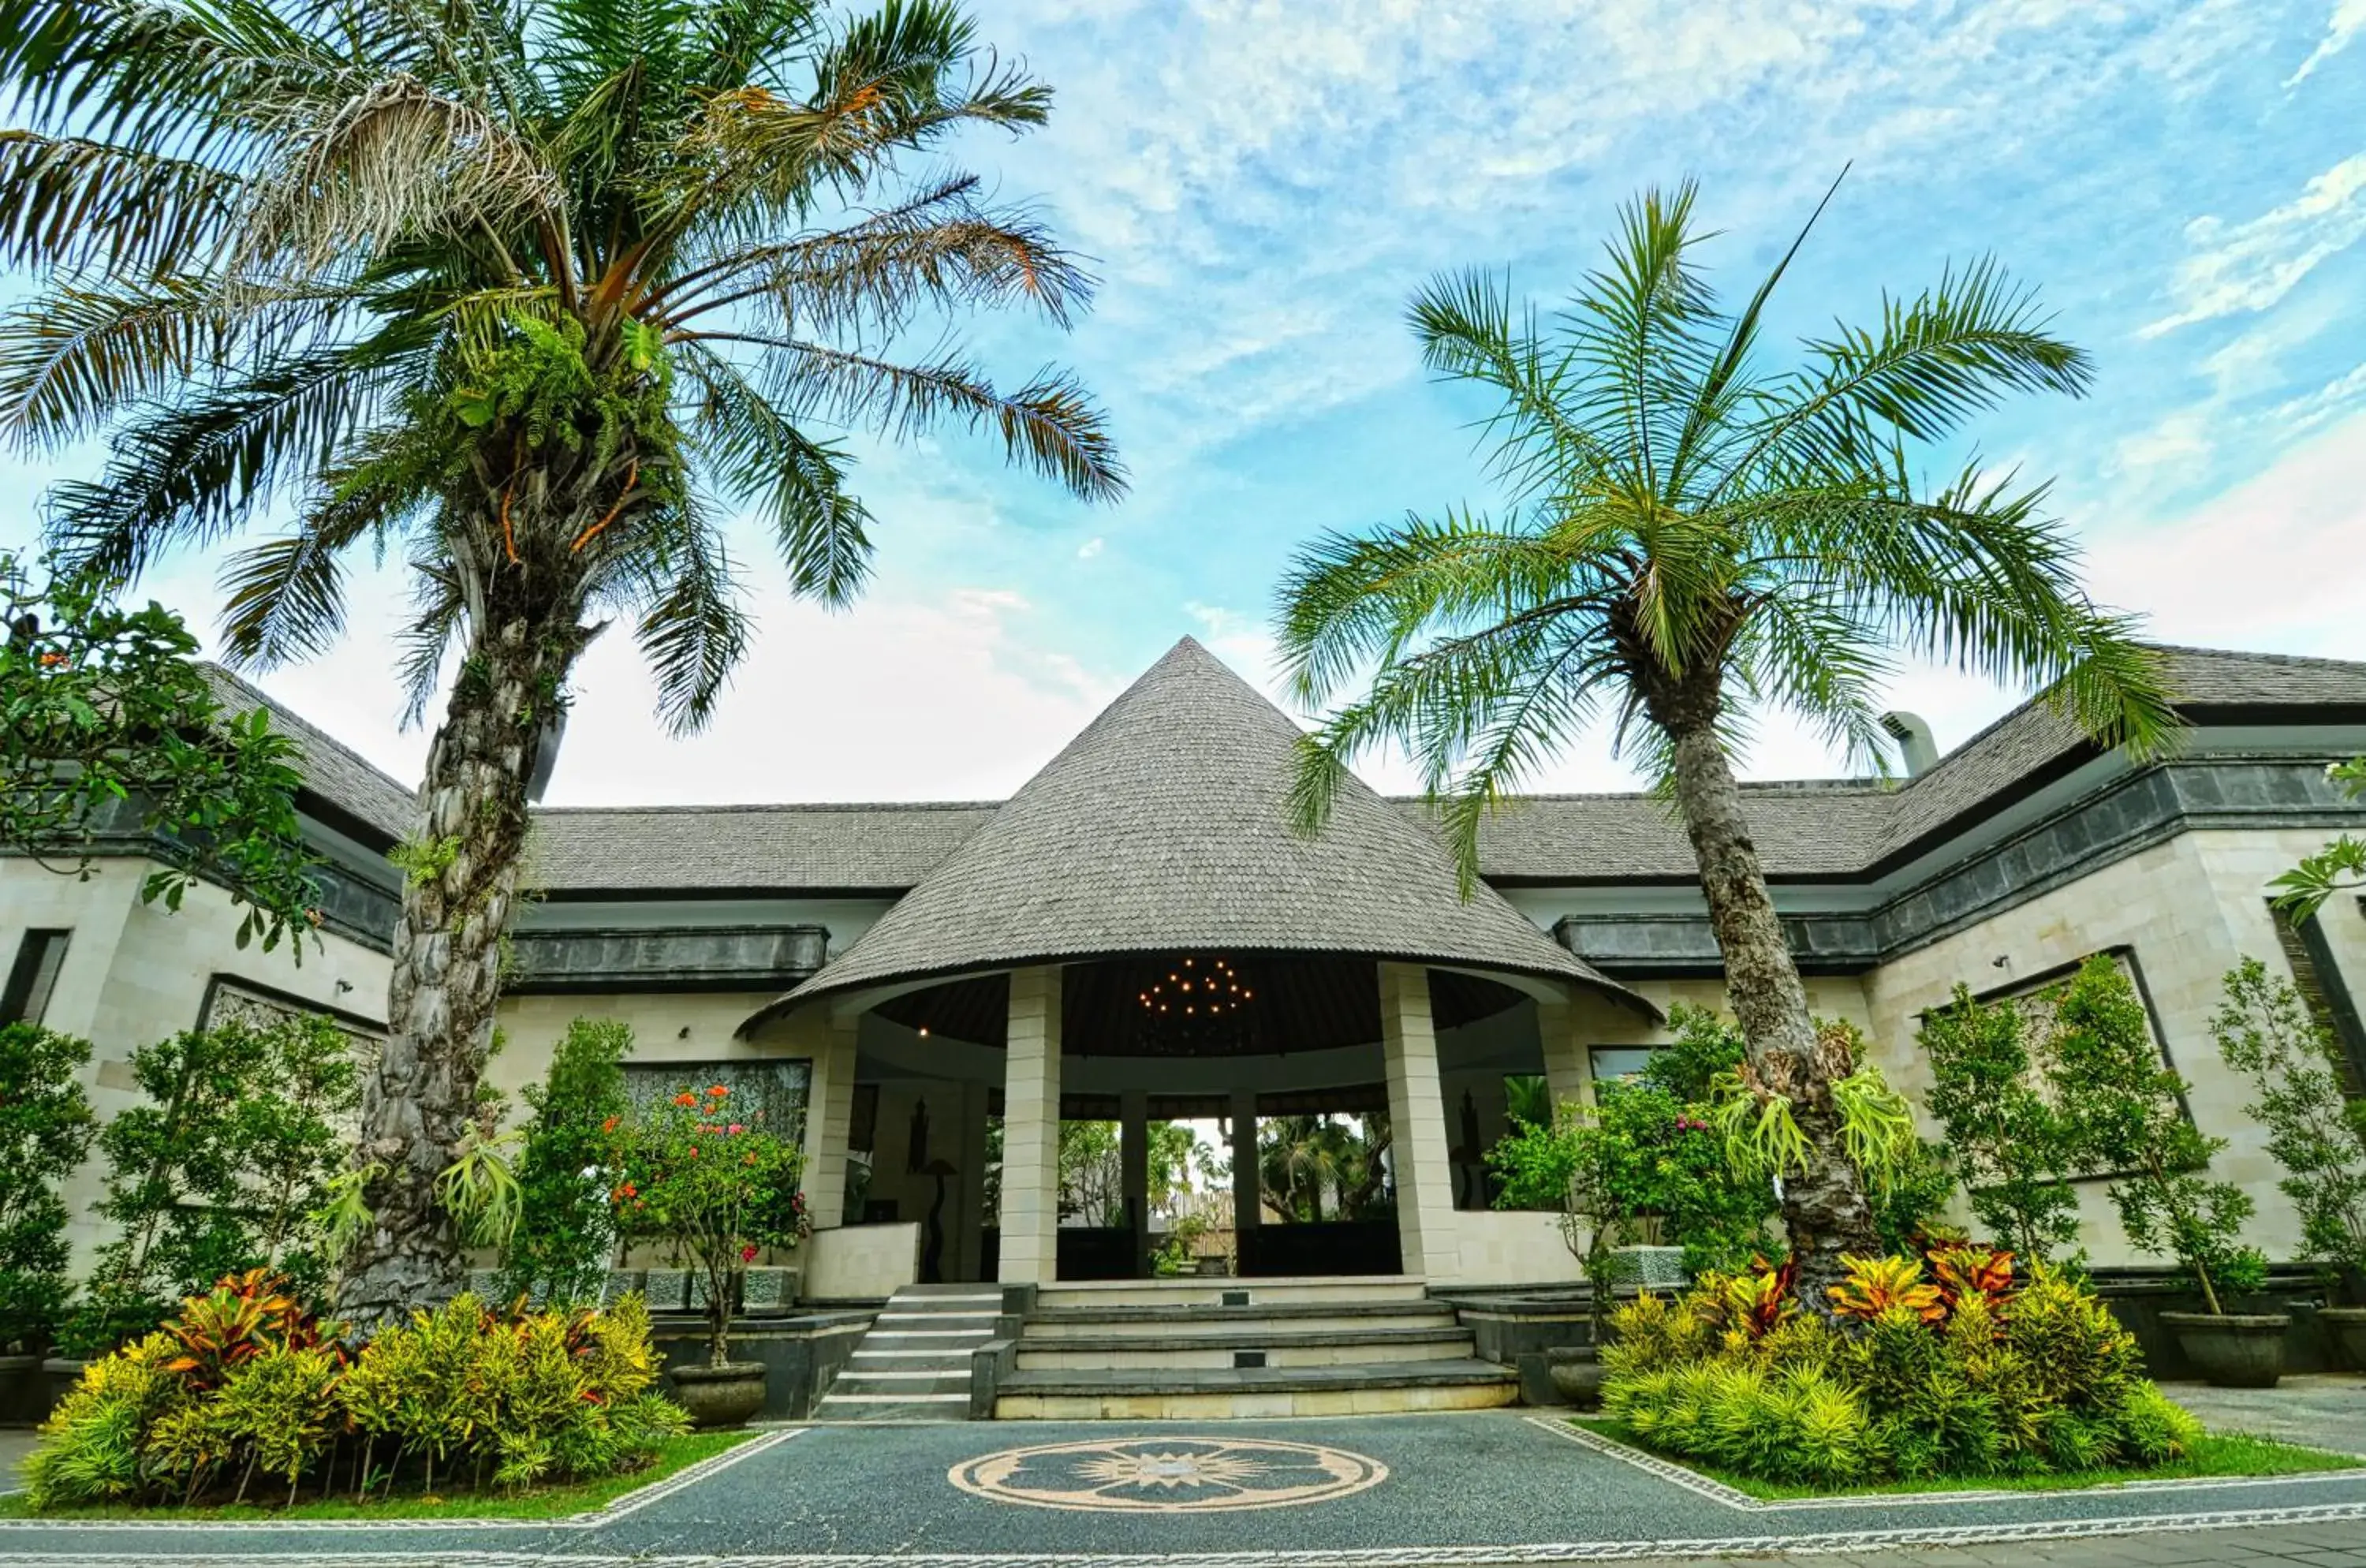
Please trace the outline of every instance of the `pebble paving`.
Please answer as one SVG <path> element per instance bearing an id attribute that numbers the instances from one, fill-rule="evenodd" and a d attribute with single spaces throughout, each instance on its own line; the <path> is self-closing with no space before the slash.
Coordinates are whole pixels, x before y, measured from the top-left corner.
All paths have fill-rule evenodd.
<path id="1" fill-rule="evenodd" d="M 2098 1568 L 2287 1562 L 2320 1568 L 2366 1568 L 2366 1475 L 2164 1483 L 2069 1495 L 1989 1495 L 1764 1505 L 1658 1473 L 1542 1419 L 1505 1413 L 1210 1424 L 1042 1423 L 809 1428 L 773 1435 L 595 1515 L 561 1522 L 212 1526 L 0 1522 L 0 1562 L 80 1568 L 251 1563 L 278 1568 L 498 1568 L 544 1562 L 576 1568 L 1085 1568 L 1164 1559 L 1164 1568 L 1348 1568 L 1795 1555 L 1826 1567 L 1869 1559 L 1909 1564 L 2092 1563 Z M 1306 1488 L 1313 1500 L 1231 1511 L 1154 1512 L 1181 1470 L 1225 1473 L 1223 1456 L 1256 1455 L 1258 1441 L 1341 1452 L 1342 1474 L 1370 1464 L 1387 1472 L 1373 1484 Z M 1099 1442 L 1114 1444 L 1109 1459 L 1062 1460 L 1062 1486 L 1141 1472 L 1109 1495 L 1137 1497 L 1146 1508 L 1065 1509 L 1013 1504 L 949 1476 L 992 1477 L 997 1450 Z"/>

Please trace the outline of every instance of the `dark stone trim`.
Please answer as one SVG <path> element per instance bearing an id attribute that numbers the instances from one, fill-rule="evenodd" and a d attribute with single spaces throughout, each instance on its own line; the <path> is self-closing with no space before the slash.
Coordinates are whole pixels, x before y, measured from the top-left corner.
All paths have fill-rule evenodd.
<path id="1" fill-rule="evenodd" d="M 613 991 L 783 991 L 817 971 L 827 958 L 828 931 L 820 925 L 803 924 L 584 930 L 515 930 L 510 935 L 513 971 L 503 988 L 510 995 Z"/>
<path id="2" fill-rule="evenodd" d="M 2339 828 L 2366 822 L 2366 811 L 2327 784 L 2319 761 L 2227 757 L 2158 764 L 2110 782 L 2056 814 L 1891 897 L 1871 912 L 1786 915 L 1784 927 L 1803 975 L 1857 975 L 1973 926 L 2188 831 L 2217 828 Z M 1568 915 L 1554 924 L 1553 936 L 1578 955 L 1616 977 L 1715 977 L 1723 972 L 1714 938 L 1706 915 Z"/>

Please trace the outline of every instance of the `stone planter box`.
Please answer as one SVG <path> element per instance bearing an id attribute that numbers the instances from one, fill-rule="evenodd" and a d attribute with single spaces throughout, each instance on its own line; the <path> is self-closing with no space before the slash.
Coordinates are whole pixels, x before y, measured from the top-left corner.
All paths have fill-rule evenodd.
<path id="1" fill-rule="evenodd" d="M 468 1271 L 468 1291 L 488 1305 L 507 1305 L 501 1291 L 499 1271 L 491 1269 L 473 1269 Z"/>
<path id="2" fill-rule="evenodd" d="M 1633 1246 L 1617 1248 L 1614 1252 L 1618 1286 L 1658 1292 L 1681 1291 L 1690 1282 L 1683 1266 L 1683 1248 L 1675 1247 Z"/>
<path id="3" fill-rule="evenodd" d="M 38 1417 L 44 1420 L 61 1400 L 78 1384 L 87 1363 L 81 1359 L 67 1358 L 50 1358 L 41 1362 L 40 1371 L 44 1386 L 44 1399 Z"/>
<path id="4" fill-rule="evenodd" d="M 37 1354 L 0 1355 L 0 1427 L 28 1427 L 36 1425 L 46 1416 L 50 1403 L 42 1370 L 43 1359 Z"/>
<path id="5" fill-rule="evenodd" d="M 2283 1314 L 2241 1314 L 2168 1312 L 2161 1314 L 2162 1323 L 2175 1335 L 2187 1358 L 2214 1386 L 2263 1388 L 2275 1387 L 2283 1371 L 2285 1339 L 2292 1319 Z"/>
<path id="6" fill-rule="evenodd" d="M 607 1272 L 602 1296 L 603 1303 L 613 1303 L 628 1294 L 638 1292 L 646 1294 L 646 1271 L 638 1269 L 612 1269 Z"/>
<path id="7" fill-rule="evenodd" d="M 2366 1307 L 2327 1307 L 2319 1309 L 2315 1314 L 2339 1357 L 2339 1365 L 2351 1371 L 2366 1371 Z"/>
<path id="8" fill-rule="evenodd" d="M 749 1317 L 773 1317 L 785 1315 L 792 1311 L 800 1291 L 802 1269 L 789 1267 L 763 1267 L 746 1269 L 741 1288 L 740 1313 Z"/>
<path id="9" fill-rule="evenodd" d="M 651 1269 L 646 1271 L 645 1290 L 648 1306 L 653 1313 L 682 1312 L 689 1308 L 692 1277 L 688 1270 L 674 1269 Z"/>

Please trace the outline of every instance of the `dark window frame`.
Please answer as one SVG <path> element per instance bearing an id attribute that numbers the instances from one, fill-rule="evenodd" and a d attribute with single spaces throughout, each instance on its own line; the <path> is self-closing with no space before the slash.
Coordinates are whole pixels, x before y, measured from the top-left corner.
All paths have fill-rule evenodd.
<path id="1" fill-rule="evenodd" d="M 4 988 L 0 990 L 0 1025 L 22 1022 L 41 1026 L 71 943 L 72 928 L 30 928 L 22 935 Z"/>

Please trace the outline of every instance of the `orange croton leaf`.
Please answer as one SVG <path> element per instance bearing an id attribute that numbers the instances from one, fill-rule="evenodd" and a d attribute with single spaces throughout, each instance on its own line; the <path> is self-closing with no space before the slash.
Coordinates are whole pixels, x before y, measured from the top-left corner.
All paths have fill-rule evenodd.
<path id="1" fill-rule="evenodd" d="M 1892 1257 L 1870 1258 L 1844 1255 L 1842 1261 L 1848 1274 L 1842 1282 L 1827 1288 L 1837 1315 L 1868 1322 L 1892 1310 L 1908 1310 L 1928 1324 L 1940 1321 L 1947 1315 L 1939 1287 L 1924 1280 L 1919 1260 Z"/>

